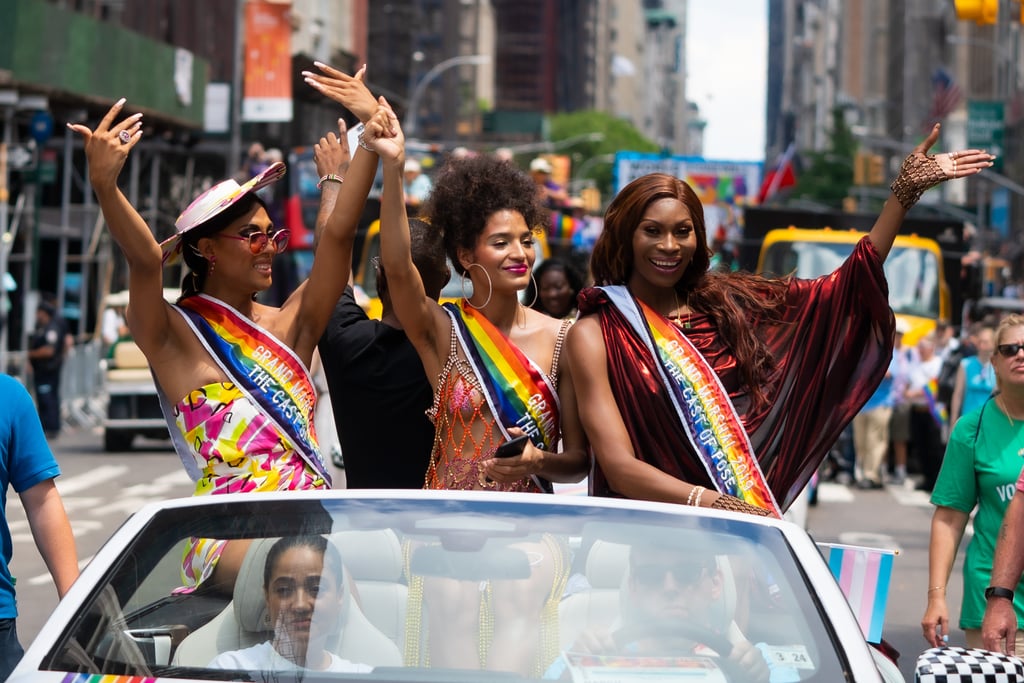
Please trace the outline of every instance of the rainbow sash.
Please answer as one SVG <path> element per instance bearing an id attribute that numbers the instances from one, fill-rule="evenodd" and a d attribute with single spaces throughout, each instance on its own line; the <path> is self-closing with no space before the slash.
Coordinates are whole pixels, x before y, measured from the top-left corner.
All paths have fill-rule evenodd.
<path id="1" fill-rule="evenodd" d="M 544 372 L 484 316 L 476 311 L 462 299 L 458 304 L 448 303 L 443 306 L 451 318 L 458 340 L 482 387 L 489 407 L 505 437 L 509 438 L 508 427 L 520 427 L 537 447 L 552 452 L 557 446 L 560 436 L 560 403 L 556 392 Z M 551 484 L 534 477 L 538 484 L 546 491 L 551 491 Z"/>
<path id="2" fill-rule="evenodd" d="M 293 351 L 268 332 L 223 302 L 208 295 L 201 294 L 184 299 L 174 308 L 181 314 L 210 354 L 232 382 L 241 389 L 254 404 L 258 406 L 299 455 L 330 485 L 331 477 L 324 463 L 315 434 L 312 417 L 316 399 L 315 389 L 307 369 Z M 165 408 L 164 412 L 177 451 L 194 481 L 200 474 L 186 445 L 174 425 L 172 412 Z"/>
<path id="3" fill-rule="evenodd" d="M 659 374 L 691 444 L 719 492 L 737 497 L 750 504 L 772 511 L 778 518 L 781 512 L 765 480 L 744 427 L 716 373 L 689 340 L 668 320 L 634 298 L 624 286 L 600 287 L 627 320 L 658 362 Z"/>

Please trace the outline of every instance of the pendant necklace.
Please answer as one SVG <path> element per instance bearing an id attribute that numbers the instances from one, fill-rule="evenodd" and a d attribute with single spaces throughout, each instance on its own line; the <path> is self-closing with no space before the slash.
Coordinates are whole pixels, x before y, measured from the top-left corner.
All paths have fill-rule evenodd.
<path id="1" fill-rule="evenodd" d="M 1005 402 L 1006 401 L 999 397 L 996 399 L 1010 423 L 1013 434 L 1014 444 L 1019 446 L 1019 431 L 1017 427 L 1017 423 L 1011 415 L 1009 410 Z M 1024 457 L 1024 447 L 1018 448 L 1017 455 L 1020 457 Z"/>
<path id="2" fill-rule="evenodd" d="M 680 312 L 680 308 L 677 296 L 675 290 L 672 289 L 674 305 L 673 314 L 665 317 L 678 323 L 681 317 Z M 685 329 L 691 329 L 689 304 L 688 303 L 689 297 L 687 294 L 687 311 L 685 320 L 682 326 Z"/>

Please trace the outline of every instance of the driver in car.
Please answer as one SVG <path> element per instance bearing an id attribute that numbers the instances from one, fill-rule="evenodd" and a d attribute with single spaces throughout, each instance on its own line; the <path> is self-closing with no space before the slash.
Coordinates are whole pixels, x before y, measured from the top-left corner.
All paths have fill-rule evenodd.
<path id="1" fill-rule="evenodd" d="M 595 629 L 583 632 L 571 648 L 572 652 L 627 657 L 693 656 L 725 657 L 732 663 L 721 667 L 727 673 L 731 671 L 745 681 L 768 683 L 770 679 L 769 666 L 761 651 L 742 635 L 730 616 L 726 618 L 722 606 L 725 577 L 712 556 L 698 556 L 690 549 L 635 545 L 631 550 L 621 618 L 611 631 Z M 548 670 L 546 678 L 561 678 L 567 663 L 560 657 Z"/>

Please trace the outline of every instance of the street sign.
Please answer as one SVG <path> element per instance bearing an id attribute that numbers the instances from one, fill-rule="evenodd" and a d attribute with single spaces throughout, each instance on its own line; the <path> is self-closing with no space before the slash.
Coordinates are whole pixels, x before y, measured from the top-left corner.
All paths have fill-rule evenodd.
<path id="1" fill-rule="evenodd" d="M 969 100 L 967 106 L 968 119 L 967 126 L 967 147 L 987 150 L 996 157 L 993 169 L 998 172 L 1002 172 L 1005 103 L 1000 101 L 991 101 Z"/>
<path id="2" fill-rule="evenodd" d="M 53 117 L 47 111 L 36 111 L 32 117 L 30 127 L 30 133 L 33 139 L 40 145 L 44 144 L 52 135 L 54 123 Z"/>
<path id="3" fill-rule="evenodd" d="M 25 170 L 33 163 L 33 155 L 27 145 L 12 145 L 8 147 L 8 154 L 7 159 L 10 170 Z"/>

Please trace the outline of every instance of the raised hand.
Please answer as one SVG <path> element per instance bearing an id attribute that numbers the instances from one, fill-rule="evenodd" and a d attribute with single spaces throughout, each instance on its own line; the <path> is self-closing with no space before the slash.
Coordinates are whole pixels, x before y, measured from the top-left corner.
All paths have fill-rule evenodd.
<path id="1" fill-rule="evenodd" d="M 83 124 L 67 124 L 69 129 L 81 135 L 85 143 L 85 149 L 89 164 L 90 181 L 95 188 L 100 189 L 116 186 L 117 180 L 128 154 L 142 136 L 141 123 L 143 113 L 135 113 L 115 124 L 115 120 L 123 108 L 126 100 L 122 98 L 113 105 L 93 131 Z"/>
<path id="2" fill-rule="evenodd" d="M 340 104 L 350 111 L 363 123 L 369 120 L 377 108 L 377 103 L 374 97 L 365 84 L 366 66 L 361 67 L 354 75 L 349 75 L 321 62 L 314 62 L 314 65 L 323 73 L 319 74 L 303 70 L 302 74 L 306 83 L 326 96 Z"/>
<path id="3" fill-rule="evenodd" d="M 343 119 L 338 118 L 339 135 L 335 136 L 333 132 L 329 133 L 313 145 L 314 159 L 318 177 L 333 175 L 344 177 L 348 170 L 351 155 L 349 147 L 346 124 Z"/>
<path id="4" fill-rule="evenodd" d="M 940 124 L 936 123 L 927 138 L 916 146 L 904 161 L 899 174 L 890 187 L 904 209 L 909 210 L 920 198 L 924 191 L 946 180 L 954 179 L 976 174 L 993 165 L 994 156 L 983 150 L 971 149 L 933 155 L 927 152 L 939 138 Z"/>
<path id="5" fill-rule="evenodd" d="M 360 138 L 360 144 L 377 153 L 385 165 L 404 165 L 405 153 L 405 143 L 404 136 L 396 115 L 386 100 L 382 95 L 374 116 L 365 124 L 365 128 Z"/>

